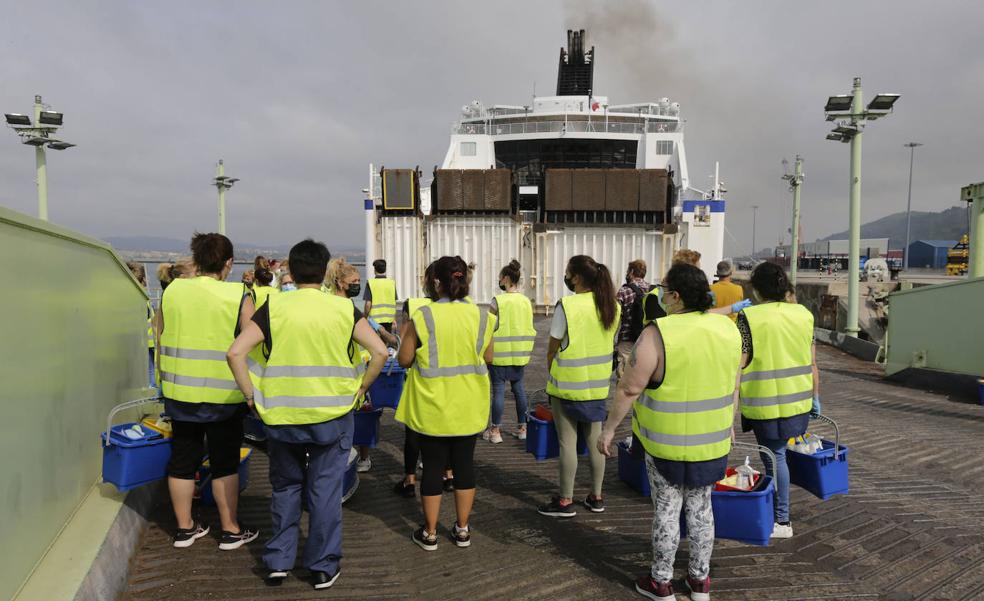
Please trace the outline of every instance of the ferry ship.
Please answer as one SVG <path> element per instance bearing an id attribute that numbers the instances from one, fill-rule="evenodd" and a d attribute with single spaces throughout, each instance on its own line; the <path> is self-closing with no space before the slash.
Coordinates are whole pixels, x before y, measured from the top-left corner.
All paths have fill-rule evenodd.
<path id="1" fill-rule="evenodd" d="M 674 250 L 684 247 L 699 251 L 709 279 L 723 254 L 725 205 L 716 186 L 707 194 L 690 186 L 680 104 L 669 99 L 616 105 L 593 90 L 595 52 L 582 31 L 567 31 L 567 47 L 560 50 L 556 95 L 533 97 L 529 105 L 486 105 L 477 99 L 462 108 L 460 120 L 453 125 L 446 156 L 430 175 L 416 169 L 370 168 L 365 208 L 367 264 L 378 258 L 387 259 L 401 295 L 416 295 L 425 265 L 443 255 L 459 255 L 477 267 L 471 297 L 485 304 L 497 293 L 495 273 L 512 258 L 520 260 L 524 270 L 523 290 L 539 308 L 549 310 L 566 291 L 562 280 L 568 257 L 587 253 L 619 275 L 631 259 L 646 260 L 651 280 L 657 281 L 669 267 Z"/>

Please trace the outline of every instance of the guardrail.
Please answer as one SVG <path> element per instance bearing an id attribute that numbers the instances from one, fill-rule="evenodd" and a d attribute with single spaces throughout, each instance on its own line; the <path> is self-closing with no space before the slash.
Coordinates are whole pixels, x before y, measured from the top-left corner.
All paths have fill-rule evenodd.
<path id="1" fill-rule="evenodd" d="M 658 133 L 675 133 L 683 131 L 683 123 L 672 121 L 649 121 L 645 123 L 605 122 L 604 118 L 599 116 L 596 120 L 589 121 L 575 120 L 476 123 L 458 123 L 453 126 L 452 133 L 456 134 L 509 135 L 541 133 L 606 133 L 629 134 Z"/>

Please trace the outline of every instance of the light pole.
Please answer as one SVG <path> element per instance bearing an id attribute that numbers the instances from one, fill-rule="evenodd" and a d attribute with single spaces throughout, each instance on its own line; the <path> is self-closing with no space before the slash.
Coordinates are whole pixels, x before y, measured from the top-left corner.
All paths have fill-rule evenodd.
<path id="1" fill-rule="evenodd" d="M 790 277 L 792 285 L 796 285 L 798 266 L 799 234 L 800 214 L 800 190 L 804 178 L 803 169 L 803 161 L 800 155 L 796 155 L 794 170 L 794 174 L 784 174 L 783 179 L 789 182 L 789 186 L 793 193 L 793 204 L 792 219 L 791 242 Z"/>
<path id="2" fill-rule="evenodd" d="M 848 297 L 847 320 L 845 331 L 847 335 L 857 337 L 860 331 L 858 326 L 859 304 L 860 252 L 860 231 L 861 221 L 860 200 L 861 178 L 861 144 L 862 132 L 867 122 L 891 114 L 894 103 L 899 99 L 899 94 L 878 94 L 864 109 L 861 82 L 861 77 L 854 77 L 852 94 L 829 97 L 824 109 L 827 121 L 838 121 L 838 126 L 825 138 L 851 144 L 850 200 Z"/>
<path id="3" fill-rule="evenodd" d="M 225 191 L 233 187 L 236 182 L 240 181 L 239 178 L 233 178 L 225 176 L 224 171 L 224 162 L 220 159 L 217 165 L 217 174 L 214 180 L 214 184 L 218 190 L 218 216 L 219 234 L 226 235 L 226 216 Z"/>
<path id="4" fill-rule="evenodd" d="M 752 249 L 751 258 L 753 263 L 754 263 L 756 248 L 756 233 L 757 211 L 760 205 L 752 205 L 753 213 L 752 243 Z"/>
<path id="5" fill-rule="evenodd" d="M 36 95 L 34 106 L 34 121 L 27 115 L 12 113 L 5 114 L 6 122 L 22 140 L 23 144 L 35 146 L 36 168 L 36 181 L 38 196 L 38 217 L 43 220 L 48 220 L 46 160 L 46 147 L 55 150 L 63 150 L 76 145 L 55 138 L 51 136 L 63 123 L 63 114 L 45 109 L 40 95 Z"/>
<path id="6" fill-rule="evenodd" d="M 903 252 L 904 261 L 903 264 L 903 271 L 907 271 L 909 266 L 909 251 L 910 237 L 911 215 L 911 201 L 912 183 L 914 156 L 914 148 L 924 144 L 916 142 L 910 142 L 903 145 L 910 149 L 910 163 L 907 202 L 906 223 L 906 229 L 905 244 Z"/>

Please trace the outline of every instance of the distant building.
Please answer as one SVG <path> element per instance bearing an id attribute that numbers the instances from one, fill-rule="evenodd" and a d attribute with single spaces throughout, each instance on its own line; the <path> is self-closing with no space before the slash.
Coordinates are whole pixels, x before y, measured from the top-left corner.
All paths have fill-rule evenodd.
<path id="1" fill-rule="evenodd" d="M 911 243 L 908 248 L 909 255 L 909 259 L 908 263 L 910 268 L 946 269 L 947 261 L 947 251 L 956 244 L 956 240 L 918 240 Z"/>
<path id="2" fill-rule="evenodd" d="M 799 249 L 800 255 L 804 257 L 846 257 L 849 253 L 849 240 L 826 240 L 822 241 L 801 243 Z M 889 238 L 878 238 L 876 239 L 860 239 L 860 255 L 869 258 L 885 257 L 888 253 Z M 790 245 L 778 246 L 778 254 L 784 256 L 790 256 Z"/>

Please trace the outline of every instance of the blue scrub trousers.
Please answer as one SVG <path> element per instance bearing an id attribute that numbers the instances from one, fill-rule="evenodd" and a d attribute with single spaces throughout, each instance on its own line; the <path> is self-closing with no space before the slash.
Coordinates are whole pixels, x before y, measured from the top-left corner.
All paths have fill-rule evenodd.
<path id="1" fill-rule="evenodd" d="M 771 458 L 764 453 L 760 453 L 762 461 L 766 466 L 768 475 L 774 478 L 777 488 L 774 506 L 775 522 L 780 523 L 786 523 L 790 522 L 789 513 L 789 497 L 790 483 L 788 466 L 786 460 L 787 440 L 768 439 L 761 436 L 756 432 L 757 443 L 768 448 L 776 455 L 776 466 L 772 466 Z"/>
<path id="2" fill-rule="evenodd" d="M 324 572 L 331 575 L 337 573 L 342 555 L 342 502 L 343 484 L 351 442 L 351 432 L 330 444 L 290 443 L 268 439 L 268 451 L 270 464 L 272 536 L 266 544 L 263 555 L 264 563 L 269 570 L 290 570 L 294 567 L 300 531 L 300 520 L 302 512 L 302 494 L 309 500 L 309 529 L 302 557 L 302 565 L 312 571 Z"/>

